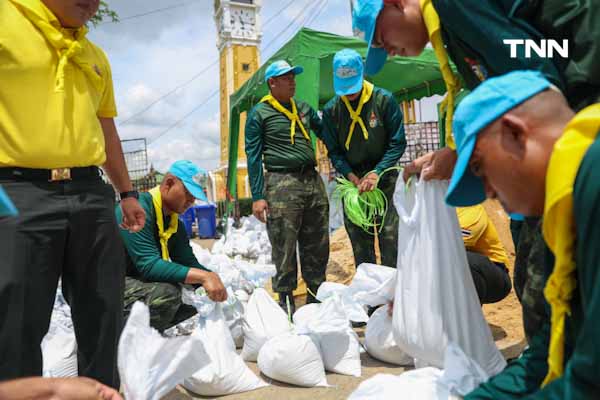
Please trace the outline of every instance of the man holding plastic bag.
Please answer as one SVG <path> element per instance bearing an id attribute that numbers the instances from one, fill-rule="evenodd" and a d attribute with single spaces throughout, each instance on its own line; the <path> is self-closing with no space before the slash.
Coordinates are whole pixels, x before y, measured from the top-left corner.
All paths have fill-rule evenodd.
<path id="1" fill-rule="evenodd" d="M 546 272 L 550 273 L 545 289 L 545 295 L 551 307 L 552 321 L 544 320 L 543 328 L 530 340 L 530 346 L 519 359 L 510 364 L 505 370 L 468 395 L 465 399 L 509 399 L 514 398 L 541 399 L 595 399 L 600 391 L 598 372 L 600 368 L 600 349 L 596 343 L 600 332 L 600 276 L 597 272 L 600 263 L 600 171 L 597 167 L 600 160 L 600 104 L 594 104 L 574 115 L 562 94 L 537 71 L 516 71 L 485 82 L 461 103 L 457 110 L 454 127 L 459 156 L 446 199 L 450 205 L 465 206 L 481 202 L 487 197 L 498 198 L 509 211 L 529 216 L 543 216 L 543 234 L 552 254 L 547 254 Z"/>
<path id="2" fill-rule="evenodd" d="M 333 60 L 334 87 L 336 96 L 327 103 L 323 110 L 323 138 L 328 150 L 328 155 L 337 171 L 358 187 L 360 192 L 368 192 L 378 187 L 384 192 L 388 205 L 388 210 L 383 220 L 378 220 L 374 230 L 378 230 L 383 225 L 378 237 L 378 241 L 381 254 L 381 264 L 395 268 L 397 259 L 398 217 L 393 205 L 392 198 L 398 174 L 396 170 L 390 171 L 379 177 L 387 169 L 396 165 L 404 152 L 406 145 L 402 112 L 392 94 L 363 79 L 363 59 L 355 50 L 345 49 L 336 53 Z M 376 263 L 375 250 L 375 237 L 372 232 L 366 232 L 360 227 L 352 223 L 347 216 L 348 211 L 344 209 L 344 224 L 351 241 L 356 266 L 365 263 Z"/>
<path id="3" fill-rule="evenodd" d="M 140 194 L 139 200 L 146 213 L 147 224 L 139 233 L 132 233 L 124 230 L 120 232 L 129 256 L 125 289 L 125 316 L 128 316 L 135 301 L 142 301 L 149 306 L 152 326 L 160 331 L 164 330 L 194 315 L 197 311 L 191 306 L 182 304 L 180 283 L 202 285 L 213 301 L 224 301 L 227 297 L 227 293 L 218 275 L 212 272 L 198 262 L 190 246 L 185 228 L 179 221 L 178 216 L 195 203 L 195 199 L 206 200 L 205 194 L 196 177 L 201 173 L 201 169 L 189 161 L 181 160 L 173 163 L 160 185 L 146 193 Z M 120 208 L 116 207 L 116 215 L 120 219 Z"/>

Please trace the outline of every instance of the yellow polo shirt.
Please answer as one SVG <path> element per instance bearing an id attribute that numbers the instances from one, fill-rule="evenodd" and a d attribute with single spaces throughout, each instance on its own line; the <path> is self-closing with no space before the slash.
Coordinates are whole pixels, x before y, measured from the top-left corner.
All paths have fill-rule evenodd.
<path id="1" fill-rule="evenodd" d="M 47 169 L 65 167 L 98 166 L 104 163 L 106 158 L 104 137 L 98 117 L 112 118 L 116 116 L 116 112 L 110 66 L 104 52 L 85 38 L 86 28 L 74 29 L 64 29 L 49 9 L 39 0 L 0 0 L 0 167 L 12 166 Z M 77 62 L 69 57 L 64 66 L 64 80 L 58 85 L 59 62 L 66 48 L 59 50 L 52 43 L 61 43 L 63 36 L 69 40 L 78 39 L 80 47 L 77 53 Z M 98 77 L 90 78 L 91 72 L 97 73 Z M 46 26 L 45 32 L 39 26 Z M 87 72 L 80 65 L 87 66 Z"/>
<path id="2" fill-rule="evenodd" d="M 467 250 L 485 255 L 493 262 L 500 263 L 508 266 L 508 258 L 495 227 L 489 217 L 482 204 L 470 207 L 462 207 L 456 208 L 460 226 L 461 226 L 463 239 Z"/>

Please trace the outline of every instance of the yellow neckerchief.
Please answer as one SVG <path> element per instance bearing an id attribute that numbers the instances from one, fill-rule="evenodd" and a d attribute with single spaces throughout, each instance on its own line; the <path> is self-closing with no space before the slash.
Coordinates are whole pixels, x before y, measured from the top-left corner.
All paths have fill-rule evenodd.
<path id="1" fill-rule="evenodd" d="M 455 97 L 460 89 L 460 83 L 456 76 L 450 68 L 449 59 L 443 42 L 440 19 L 437 12 L 432 4 L 432 0 L 420 0 L 420 4 L 424 20 L 433 49 L 439 64 L 440 68 L 448 93 L 440 105 L 440 115 L 446 111 L 445 128 L 446 134 L 446 145 L 452 149 L 457 148 L 452 133 L 452 124 L 453 118 Z"/>
<path id="2" fill-rule="evenodd" d="M 294 144 L 295 128 L 297 122 L 303 135 L 307 140 L 311 140 L 309 135 L 305 129 L 300 118 L 299 118 L 296 105 L 294 99 L 290 97 L 290 101 L 292 108 L 292 113 L 284 107 L 270 94 L 263 97 L 259 102 L 268 102 L 273 108 L 282 113 L 291 121 L 291 127 L 290 131 L 291 143 Z"/>
<path id="3" fill-rule="evenodd" d="M 346 151 L 347 149 L 348 151 L 355 126 L 358 122 L 362 130 L 365 141 L 369 138 L 368 131 L 360 115 L 364 104 L 370 100 L 374 87 L 374 85 L 369 82 L 365 80 L 363 82 L 363 86 L 362 91 L 357 109 L 353 110 L 347 96 L 341 96 L 341 99 L 345 105 L 350 115 L 352 122 L 350 126 L 345 144 Z"/>
<path id="4" fill-rule="evenodd" d="M 161 248 L 162 259 L 166 260 L 170 260 L 168 248 L 168 240 L 173 234 L 177 232 L 178 226 L 178 214 L 172 213 L 170 217 L 170 221 L 168 229 L 165 232 L 164 228 L 162 204 L 162 198 L 159 185 L 148 192 L 152 195 L 152 200 L 156 216 L 156 220 Z"/>
<path id="5" fill-rule="evenodd" d="M 575 225 L 573 211 L 573 190 L 576 177 L 582 160 L 586 152 L 595 139 L 600 128 L 600 104 L 595 104 L 579 112 L 567 125 L 563 134 L 555 144 L 552 153 L 546 175 L 545 202 L 543 222 L 543 233 L 545 240 L 555 257 L 554 269 L 545 287 L 544 294 L 552 309 L 551 326 L 551 336 L 548 359 L 549 371 L 542 385 L 546 385 L 564 373 L 564 359 L 565 321 L 566 315 L 571 313 L 570 302 L 576 287 L 576 267 L 574 259 Z"/>
<path id="6" fill-rule="evenodd" d="M 59 60 L 55 80 L 55 91 L 59 92 L 64 91 L 65 69 L 69 61 L 73 61 L 86 75 L 97 89 L 100 90 L 103 82 L 99 71 L 95 69 L 86 61 L 81 56 L 83 49 L 82 43 L 88 30 L 85 26 L 75 30 L 73 37 L 76 39 L 67 37 L 61 29 L 60 23 L 54 14 L 39 0 L 10 0 L 20 11 L 42 34 L 57 52 L 59 56 Z"/>

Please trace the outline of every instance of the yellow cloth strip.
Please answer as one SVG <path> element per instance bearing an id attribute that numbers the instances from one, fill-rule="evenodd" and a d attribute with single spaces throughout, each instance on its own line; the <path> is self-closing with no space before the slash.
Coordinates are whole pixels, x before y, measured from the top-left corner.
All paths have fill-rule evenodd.
<path id="1" fill-rule="evenodd" d="M 162 202 L 162 197 L 160 191 L 160 185 L 148 191 L 151 195 L 156 216 L 156 224 L 157 224 L 161 250 L 161 255 L 163 260 L 170 260 L 168 248 L 168 240 L 173 234 L 177 232 L 178 226 L 178 214 L 172 213 L 170 217 L 170 221 L 168 229 L 164 230 Z"/>
<path id="2" fill-rule="evenodd" d="M 446 111 L 445 125 L 446 137 L 446 146 L 452 149 L 457 149 L 452 132 L 452 125 L 455 102 L 455 98 L 460 89 L 460 83 L 458 79 L 451 69 L 448 56 L 442 39 L 441 24 L 439 16 L 432 3 L 432 0 L 421 0 L 420 3 L 424 20 L 433 49 L 439 64 L 440 68 L 447 90 L 447 94 L 440 106 L 440 113 L 442 114 Z"/>
<path id="3" fill-rule="evenodd" d="M 85 39 L 88 29 L 84 26 L 74 31 L 74 39 L 67 37 L 61 30 L 50 22 L 58 23 L 56 17 L 38 0 L 10 0 L 37 29 L 43 34 L 45 38 L 56 50 L 59 56 L 59 61 L 55 79 L 55 91 L 59 92 L 64 91 L 65 69 L 69 61 L 73 61 L 86 75 L 97 89 L 101 90 L 103 82 L 100 72 L 96 70 L 87 62 L 80 55 L 83 49 L 81 42 Z"/>
<path id="4" fill-rule="evenodd" d="M 310 137 L 308 133 L 303 125 L 301 120 L 298 115 L 297 108 L 294 99 L 290 97 L 290 101 L 292 108 L 292 113 L 284 107 L 270 94 L 263 97 L 260 102 L 267 102 L 274 108 L 278 111 L 285 115 L 291 122 L 290 135 L 291 139 L 291 143 L 294 144 L 295 129 L 296 123 L 297 123 L 303 135 L 306 139 L 310 141 Z"/>
<path id="5" fill-rule="evenodd" d="M 577 285 L 575 257 L 575 224 L 573 212 L 573 192 L 575 180 L 582 161 L 589 147 L 594 141 L 600 128 L 600 104 L 595 104 L 581 111 L 567 125 L 561 138 L 555 143 L 546 174 L 546 191 L 543 224 L 543 233 L 545 240 L 555 257 L 554 269 L 545 287 L 544 294 L 551 307 L 551 335 L 548 359 L 549 371 L 543 383 L 543 386 L 562 376 L 564 371 L 565 319 L 571 312 L 570 302 Z"/>
<path id="6" fill-rule="evenodd" d="M 353 109 L 347 97 L 348 96 L 340 96 L 347 109 L 352 120 L 346 140 L 345 145 L 346 150 L 349 150 L 350 144 L 354 129 L 357 123 L 358 123 L 362 130 L 364 139 L 368 141 L 368 131 L 360 115 L 364 104 L 368 102 L 371 97 L 374 87 L 374 85 L 369 82 L 365 80 L 363 83 L 363 87 L 359 103 L 356 110 Z"/>

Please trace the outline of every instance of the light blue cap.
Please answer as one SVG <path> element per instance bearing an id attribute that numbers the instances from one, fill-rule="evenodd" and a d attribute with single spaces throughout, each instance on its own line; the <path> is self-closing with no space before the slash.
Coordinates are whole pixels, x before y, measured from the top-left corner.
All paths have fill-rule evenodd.
<path id="1" fill-rule="evenodd" d="M 206 171 L 187 160 L 180 160 L 173 163 L 169 169 L 168 172 L 180 179 L 183 183 L 188 191 L 196 198 L 207 202 L 207 198 L 202 187 L 199 182 L 199 178 L 203 175 L 206 175 Z"/>
<path id="2" fill-rule="evenodd" d="M 16 208 L 4 190 L 0 186 L 0 216 L 15 216 L 19 213 L 18 212 Z"/>
<path id="3" fill-rule="evenodd" d="M 287 61 L 283 60 L 278 60 L 269 65 L 266 70 L 264 80 L 266 82 L 271 78 L 280 76 L 288 73 L 291 71 L 296 75 L 303 73 L 303 67 L 299 66 L 291 66 Z"/>
<path id="4" fill-rule="evenodd" d="M 363 83 L 363 60 L 359 53 L 354 50 L 348 49 L 344 49 L 337 52 L 333 59 L 333 77 L 335 93 L 340 96 L 358 93 L 362 89 Z"/>
<path id="5" fill-rule="evenodd" d="M 484 201 L 486 197 L 482 180 L 474 175 L 469 168 L 469 162 L 475 146 L 478 133 L 504 114 L 539 93 L 551 87 L 551 85 L 539 71 L 515 71 L 507 74 L 486 80 L 461 101 L 454 113 L 453 130 L 458 156 L 446 197 L 447 204 L 460 207 L 478 204 Z"/>
<path id="6" fill-rule="evenodd" d="M 354 0 L 352 4 L 352 23 L 354 35 L 368 43 L 368 47 L 365 65 L 365 72 L 369 75 L 373 75 L 380 71 L 387 59 L 387 53 L 385 49 L 372 47 L 372 42 L 375 31 L 377 19 L 379 14 L 383 8 L 384 4 L 384 0 Z"/>

